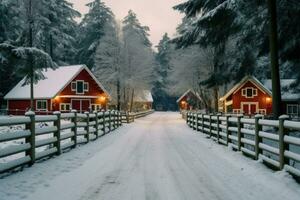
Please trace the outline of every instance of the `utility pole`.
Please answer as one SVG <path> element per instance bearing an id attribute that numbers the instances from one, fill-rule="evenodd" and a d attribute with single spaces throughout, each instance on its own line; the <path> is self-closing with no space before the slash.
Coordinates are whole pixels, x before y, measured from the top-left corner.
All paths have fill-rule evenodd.
<path id="1" fill-rule="evenodd" d="M 269 35 L 270 45 L 270 54 L 271 66 L 272 86 L 272 104 L 273 116 L 276 120 L 282 114 L 281 103 L 281 90 L 280 81 L 279 66 L 278 45 L 277 21 L 277 11 L 276 0 L 268 0 L 268 7 L 270 20 L 269 23 L 270 31 Z"/>

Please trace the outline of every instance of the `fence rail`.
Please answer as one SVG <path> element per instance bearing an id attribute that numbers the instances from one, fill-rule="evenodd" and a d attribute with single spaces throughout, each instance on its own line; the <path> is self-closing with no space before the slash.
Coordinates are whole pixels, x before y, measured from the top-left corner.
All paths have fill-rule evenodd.
<path id="1" fill-rule="evenodd" d="M 265 120 L 262 115 L 256 115 L 255 118 L 247 118 L 242 115 L 230 116 L 212 115 L 208 115 L 195 112 L 188 112 L 186 116 L 187 125 L 197 131 L 200 131 L 216 141 L 220 144 L 231 145 L 233 149 L 240 151 L 256 160 L 261 159 L 267 164 L 273 168 L 280 170 L 284 169 L 295 176 L 300 177 L 300 138 L 290 134 L 298 132 L 300 136 L 300 122 L 297 122 L 289 120 L 288 116 L 282 116 L 277 120 Z"/>
<path id="2" fill-rule="evenodd" d="M 121 112 L 122 118 L 122 123 L 130 123 L 134 122 L 135 119 L 143 117 L 153 113 L 155 111 L 153 110 L 146 110 L 148 111 L 143 111 L 134 113 L 126 112 Z"/>
<path id="3" fill-rule="evenodd" d="M 17 140 L 23 140 L 23 141 L 13 145 L 7 145 L 0 149 L 0 159 L 11 157 L 8 161 L 0 162 L 0 173 L 2 173 L 24 165 L 33 165 L 37 160 L 54 155 L 60 155 L 65 150 L 74 148 L 79 144 L 88 143 L 116 129 L 121 126 L 123 122 L 130 123 L 134 121 L 134 118 L 142 117 L 154 112 L 153 110 L 136 113 L 127 113 L 116 111 L 106 111 L 90 113 L 88 112 L 81 114 L 74 110 L 70 113 L 65 113 L 55 112 L 51 115 L 37 115 L 33 112 L 27 112 L 25 116 L 3 117 L 0 120 L 0 128 L 4 126 L 8 126 L 12 127 L 18 125 L 23 127 L 19 130 L 8 131 L 0 134 L 0 147 L 6 142 L 13 142 Z M 42 123 L 46 126 L 37 126 Z"/>

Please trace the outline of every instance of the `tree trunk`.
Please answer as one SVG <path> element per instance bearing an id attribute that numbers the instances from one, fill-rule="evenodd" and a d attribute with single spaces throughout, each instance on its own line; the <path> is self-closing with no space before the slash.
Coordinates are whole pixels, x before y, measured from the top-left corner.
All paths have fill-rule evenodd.
<path id="1" fill-rule="evenodd" d="M 133 105 L 134 93 L 134 89 L 132 89 L 132 93 L 130 107 L 130 112 L 132 112 Z"/>
<path id="2" fill-rule="evenodd" d="M 121 109 L 120 101 L 121 97 L 121 93 L 120 89 L 121 91 L 120 86 L 120 81 L 118 77 L 117 84 L 117 110 L 120 111 Z"/>
<path id="3" fill-rule="evenodd" d="M 214 111 L 217 112 L 218 112 L 218 108 L 219 96 L 218 86 L 215 86 L 214 89 Z"/>
<path id="4" fill-rule="evenodd" d="M 30 110 L 33 111 L 34 111 L 34 74 L 33 63 L 33 59 L 32 55 L 29 54 L 28 63 L 30 70 L 29 77 L 30 75 Z M 32 9 L 32 0 L 29 0 L 28 14 L 29 28 L 29 47 L 33 47 L 33 32 L 32 28 L 33 24 Z"/>
<path id="5" fill-rule="evenodd" d="M 268 6 L 270 18 L 270 31 L 269 35 L 270 45 L 270 53 L 271 65 L 272 85 L 272 104 L 273 116 L 276 120 L 282 113 L 281 106 L 281 98 L 280 77 L 279 71 L 278 50 L 278 45 L 277 24 L 277 18 L 276 1 L 274 0 L 268 0 Z"/>
<path id="6" fill-rule="evenodd" d="M 53 37 L 51 33 L 49 37 L 50 43 L 50 56 L 52 60 L 54 60 L 53 49 Z"/>

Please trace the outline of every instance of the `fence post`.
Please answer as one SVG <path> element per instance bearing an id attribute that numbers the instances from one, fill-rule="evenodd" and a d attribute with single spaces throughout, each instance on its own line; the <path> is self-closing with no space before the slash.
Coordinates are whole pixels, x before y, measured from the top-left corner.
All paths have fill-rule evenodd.
<path id="1" fill-rule="evenodd" d="M 219 127 L 220 123 L 220 118 L 221 114 L 219 112 L 217 115 L 217 141 L 219 144 L 220 135 L 219 130 L 220 132 L 220 125 Z"/>
<path id="2" fill-rule="evenodd" d="M 106 111 L 101 112 L 103 113 L 102 116 L 103 117 L 102 121 L 102 125 L 103 127 L 102 126 L 103 135 L 107 134 L 106 133 L 106 119 L 105 121 L 106 115 Z"/>
<path id="3" fill-rule="evenodd" d="M 60 155 L 61 153 L 61 112 L 57 111 L 56 111 L 52 114 L 56 115 L 57 119 L 58 120 L 54 121 L 54 126 L 58 127 L 57 128 L 57 131 L 54 132 L 54 137 L 58 138 L 56 139 L 58 140 L 54 143 L 54 147 L 58 148 L 57 149 L 57 153 L 55 154 Z"/>
<path id="4" fill-rule="evenodd" d="M 109 131 L 110 133 L 112 129 L 111 118 L 111 110 L 109 110 Z"/>
<path id="5" fill-rule="evenodd" d="M 202 114 L 202 132 L 204 135 L 204 114 Z"/>
<path id="6" fill-rule="evenodd" d="M 262 129 L 262 127 L 259 123 L 259 120 L 263 118 L 263 115 L 258 114 L 256 115 L 255 116 L 255 160 L 258 160 L 259 158 L 259 154 L 262 153 L 262 152 L 259 147 L 259 143 L 261 143 L 263 138 L 259 137 L 259 133 Z"/>
<path id="7" fill-rule="evenodd" d="M 127 111 L 125 112 L 127 123 L 129 123 L 129 112 Z"/>
<path id="8" fill-rule="evenodd" d="M 238 142 L 237 140 L 238 151 L 241 151 L 241 145 L 242 147 L 241 143 L 242 144 L 241 140 L 242 136 L 241 131 L 241 118 L 244 116 L 241 114 L 240 113 L 237 117 L 237 136 Z"/>
<path id="9" fill-rule="evenodd" d="M 85 131 L 86 129 L 86 134 L 87 144 L 90 140 L 89 127 L 90 116 L 88 115 L 90 115 L 89 112 L 85 112 L 84 114 L 86 114 L 86 124 Z"/>
<path id="10" fill-rule="evenodd" d="M 211 139 L 212 135 L 212 114 L 209 114 L 209 136 Z"/>
<path id="11" fill-rule="evenodd" d="M 226 144 L 228 147 L 229 143 L 229 117 L 231 116 L 227 115 L 226 116 Z"/>
<path id="12" fill-rule="evenodd" d="M 73 135 L 72 139 L 74 141 L 74 145 L 73 148 L 76 148 L 77 144 L 77 111 L 75 110 L 70 111 L 73 113 L 74 113 L 74 118 L 71 119 L 72 123 L 74 123 L 74 127 L 70 130 L 74 133 L 74 137 Z"/>
<path id="13" fill-rule="evenodd" d="M 121 111 L 118 111 L 119 117 L 119 126 L 122 126 L 122 115 Z"/>
<path id="14" fill-rule="evenodd" d="M 193 112 L 192 115 L 192 129 L 195 130 L 196 130 L 196 126 L 195 128 L 196 124 L 196 120 L 195 122 L 196 119 L 195 114 L 197 113 Z"/>
<path id="15" fill-rule="evenodd" d="M 116 123 L 116 112 L 117 111 L 113 110 L 113 130 L 115 130 L 117 128 Z"/>
<path id="16" fill-rule="evenodd" d="M 94 111 L 95 117 L 95 124 L 96 134 L 96 138 L 100 137 L 99 136 L 98 132 L 99 130 L 98 126 L 99 126 L 98 112 L 99 111 Z"/>
<path id="17" fill-rule="evenodd" d="M 189 118 L 189 113 L 187 111 L 186 119 L 186 123 L 188 126 Z"/>
<path id="18" fill-rule="evenodd" d="M 198 122 L 199 118 L 199 113 L 196 113 L 196 130 L 198 133 L 199 129 L 199 120 Z"/>
<path id="19" fill-rule="evenodd" d="M 30 137 L 26 138 L 25 141 L 25 142 L 30 144 L 31 145 L 30 149 L 26 151 L 26 157 L 28 154 L 31 158 L 30 165 L 33 165 L 35 162 L 35 113 L 32 111 L 30 111 L 25 113 L 25 116 L 28 116 L 30 119 L 30 123 L 25 125 L 27 130 L 30 130 L 31 134 Z"/>
<path id="20" fill-rule="evenodd" d="M 289 116 L 287 115 L 283 115 L 279 117 L 279 162 L 280 164 L 279 169 L 281 170 L 283 169 L 285 164 L 289 164 L 289 159 L 287 158 L 285 158 L 284 154 L 285 150 L 289 150 L 289 145 L 284 142 L 284 136 L 285 136 L 287 131 L 284 127 L 284 121 L 289 119 Z"/>

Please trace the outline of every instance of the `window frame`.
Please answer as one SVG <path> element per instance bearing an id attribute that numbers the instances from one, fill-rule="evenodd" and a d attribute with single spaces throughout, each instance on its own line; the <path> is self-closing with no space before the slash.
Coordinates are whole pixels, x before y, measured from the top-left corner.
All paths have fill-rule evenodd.
<path id="1" fill-rule="evenodd" d="M 48 111 L 48 101 L 46 100 L 36 100 L 36 110 L 39 111 Z M 41 107 L 43 107 L 43 103 L 45 103 L 45 108 L 38 108 L 38 104 L 41 103 Z"/>
<path id="2" fill-rule="evenodd" d="M 257 96 L 258 96 L 258 89 L 253 87 L 245 87 L 247 88 L 243 88 L 242 91 L 242 96 L 246 98 L 253 98 Z M 248 90 L 252 90 L 252 96 L 248 96 Z"/>
<path id="3" fill-rule="evenodd" d="M 298 116 L 299 114 L 299 105 L 297 104 L 287 104 L 286 111 L 287 114 L 293 116 Z M 289 106 L 290 107 L 292 108 L 292 112 L 290 114 L 289 110 Z M 296 112 L 294 112 L 294 108 L 296 108 Z"/>
<path id="4" fill-rule="evenodd" d="M 88 92 L 89 90 L 89 83 L 88 82 L 84 82 L 84 87 L 83 85 L 84 89 L 84 92 Z"/>
<path id="5" fill-rule="evenodd" d="M 84 94 L 85 90 L 84 89 L 84 82 L 85 84 L 84 80 L 76 80 L 76 94 Z M 78 83 L 82 83 L 82 93 L 78 92 Z"/>
<path id="6" fill-rule="evenodd" d="M 77 89 L 77 85 L 76 81 L 72 81 L 74 82 L 71 82 L 71 91 L 75 91 L 76 93 Z M 76 87 L 73 87 L 74 86 Z"/>
<path id="7" fill-rule="evenodd" d="M 93 111 L 97 111 L 102 109 L 102 105 L 100 104 L 91 104 L 91 110 Z"/>
<path id="8" fill-rule="evenodd" d="M 64 111 L 64 112 L 72 110 L 71 109 L 71 103 L 60 103 L 59 108 L 60 111 Z M 67 106 L 69 106 L 69 109 L 67 109 Z"/>

